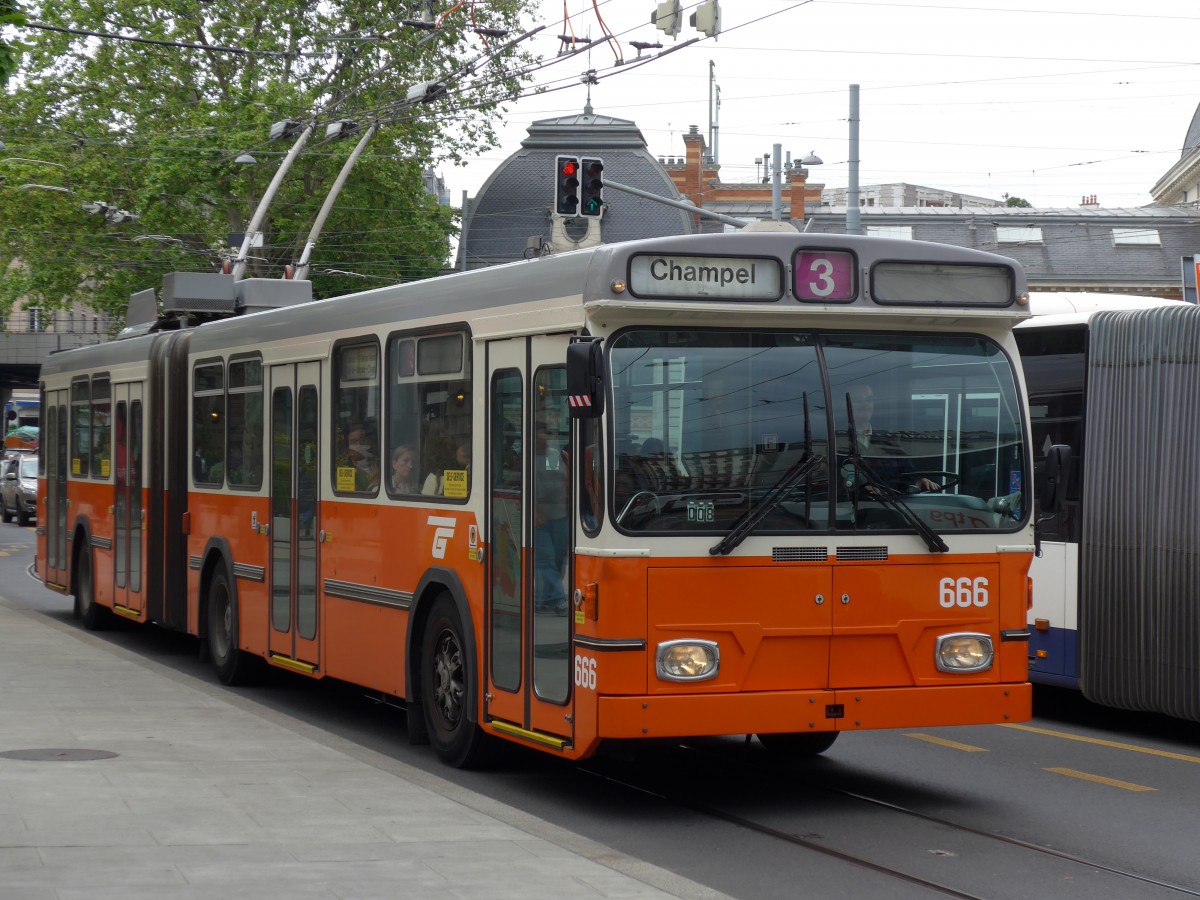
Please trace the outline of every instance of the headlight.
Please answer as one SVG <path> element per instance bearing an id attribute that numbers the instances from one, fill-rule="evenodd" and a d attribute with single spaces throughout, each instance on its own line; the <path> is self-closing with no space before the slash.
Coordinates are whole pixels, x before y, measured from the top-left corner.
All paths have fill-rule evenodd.
<path id="1" fill-rule="evenodd" d="M 714 678 L 719 671 L 719 650 L 717 642 L 685 639 L 665 642 L 657 645 L 656 666 L 658 676 L 662 679 L 670 681 L 699 681 Z"/>
<path id="2" fill-rule="evenodd" d="M 942 635 L 938 638 L 935 659 L 938 670 L 946 672 L 981 672 L 991 668 L 994 656 L 994 650 L 991 637 L 985 634 L 967 633 Z"/>

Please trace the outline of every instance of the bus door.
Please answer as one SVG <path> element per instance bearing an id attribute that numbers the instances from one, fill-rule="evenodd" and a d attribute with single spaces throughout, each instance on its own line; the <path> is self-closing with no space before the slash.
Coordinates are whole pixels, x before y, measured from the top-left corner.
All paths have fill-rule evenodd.
<path id="1" fill-rule="evenodd" d="M 571 498 L 568 436 L 570 432 L 565 385 L 566 335 L 494 341 L 488 345 L 487 484 L 488 571 L 485 655 L 487 714 L 497 728 L 520 728 L 527 739 L 560 746 L 572 739 L 571 690 Z"/>
<path id="2" fill-rule="evenodd" d="M 43 574 L 46 584 L 69 587 L 69 563 L 67 555 L 66 529 L 68 504 L 67 483 L 69 438 L 67 427 L 69 402 L 67 390 L 54 390 L 45 392 L 45 415 L 46 430 L 42 452 L 45 463 L 46 490 L 43 507 L 39 512 L 39 520 L 44 527 L 46 544 L 46 570 Z"/>
<path id="3" fill-rule="evenodd" d="M 270 375 L 270 414 L 271 456 L 269 537 L 271 548 L 269 572 L 270 604 L 269 648 L 272 660 L 287 667 L 312 674 L 319 665 L 318 549 L 319 523 L 318 484 L 319 362 L 271 366 Z"/>
<path id="4" fill-rule="evenodd" d="M 142 573 L 146 550 L 142 491 L 143 487 L 142 449 L 143 443 L 143 383 L 123 383 L 114 386 L 116 415 L 115 422 L 114 571 L 114 606 L 139 615 L 145 608 Z"/>

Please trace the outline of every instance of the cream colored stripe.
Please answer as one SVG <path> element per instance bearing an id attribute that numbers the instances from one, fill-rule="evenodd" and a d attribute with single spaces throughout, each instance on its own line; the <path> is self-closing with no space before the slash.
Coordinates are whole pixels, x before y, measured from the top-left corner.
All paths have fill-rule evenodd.
<path id="1" fill-rule="evenodd" d="M 1200 763 L 1200 757 L 1177 753 L 1106 740 L 1019 724 L 1006 723 L 1001 726 L 1059 738 L 1162 757 L 1192 763 Z"/>
<path id="2" fill-rule="evenodd" d="M 1086 773 L 1071 769 L 1063 768 L 1048 768 L 1044 771 L 1119 788 L 1130 791 L 1141 792 L 1156 791 L 1156 788 L 1126 782 L 1102 776 Z"/>
<path id="3" fill-rule="evenodd" d="M 960 750 L 966 752 L 990 752 L 985 748 L 965 744 L 942 738 L 919 733 L 909 733 L 904 736 L 949 748 Z"/>

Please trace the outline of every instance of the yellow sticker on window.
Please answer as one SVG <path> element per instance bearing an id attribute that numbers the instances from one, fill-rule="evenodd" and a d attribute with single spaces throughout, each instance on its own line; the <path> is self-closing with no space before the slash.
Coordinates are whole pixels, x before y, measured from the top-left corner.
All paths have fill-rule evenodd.
<path id="1" fill-rule="evenodd" d="M 107 459 L 103 459 L 101 462 L 101 477 L 108 478 L 110 473 L 110 461 Z"/>
<path id="2" fill-rule="evenodd" d="M 443 496 L 453 498 L 464 498 L 468 497 L 469 477 L 469 470 L 444 470 L 443 481 Z"/>
<path id="3" fill-rule="evenodd" d="M 339 492 L 355 492 L 355 477 L 356 469 L 352 465 L 351 467 L 337 467 L 336 472 L 336 487 Z"/>
<path id="4" fill-rule="evenodd" d="M 77 476 L 81 474 L 81 460 L 78 458 L 72 458 L 72 474 Z"/>

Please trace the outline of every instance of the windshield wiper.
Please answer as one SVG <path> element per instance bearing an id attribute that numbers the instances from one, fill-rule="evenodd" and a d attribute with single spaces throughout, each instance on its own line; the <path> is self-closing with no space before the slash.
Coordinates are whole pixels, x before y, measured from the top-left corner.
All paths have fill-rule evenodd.
<path id="1" fill-rule="evenodd" d="M 849 464 L 864 475 L 866 486 L 872 489 L 870 497 L 895 511 L 923 538 L 931 552 L 949 552 L 949 547 L 938 533 L 915 513 L 900 497 L 899 493 L 884 482 L 865 460 L 860 451 L 850 395 L 847 392 L 846 397 L 849 446 Z M 856 518 L 858 510 L 858 493 L 855 489 L 856 485 L 852 485 L 850 491 Z"/>
<path id="2" fill-rule="evenodd" d="M 758 506 L 753 506 L 735 522 L 728 534 L 717 544 L 710 548 L 710 555 L 726 555 L 743 542 L 760 522 L 781 503 L 794 485 L 817 469 L 825 460 L 824 456 L 813 454 L 807 396 L 806 392 L 803 396 L 805 431 L 805 451 L 803 456 L 791 466 L 762 499 Z"/>

